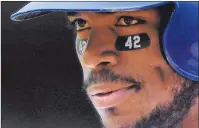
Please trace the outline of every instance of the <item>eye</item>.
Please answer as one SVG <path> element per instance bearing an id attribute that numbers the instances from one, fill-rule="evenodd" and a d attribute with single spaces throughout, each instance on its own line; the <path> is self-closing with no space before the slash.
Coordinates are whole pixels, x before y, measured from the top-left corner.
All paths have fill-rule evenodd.
<path id="1" fill-rule="evenodd" d="M 75 19 L 71 24 L 75 25 L 76 26 L 76 30 L 79 31 L 81 31 L 86 29 L 90 29 L 89 25 L 87 21 L 82 19 Z"/>
<path id="2" fill-rule="evenodd" d="M 117 26 L 124 26 L 122 27 L 128 26 L 135 25 L 144 21 L 130 16 L 123 16 L 121 17 L 120 17 L 116 25 Z"/>

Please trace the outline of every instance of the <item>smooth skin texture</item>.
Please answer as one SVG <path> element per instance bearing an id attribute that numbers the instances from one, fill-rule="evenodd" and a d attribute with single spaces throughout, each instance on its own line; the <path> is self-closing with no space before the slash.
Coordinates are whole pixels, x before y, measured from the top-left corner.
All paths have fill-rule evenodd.
<path id="1" fill-rule="evenodd" d="M 191 81 L 184 78 L 178 74 L 171 68 L 163 57 L 160 48 L 161 42 L 159 39 L 159 31 L 160 17 L 158 12 L 154 9 L 140 11 L 130 12 L 105 13 L 87 12 L 79 12 L 74 15 L 68 16 L 69 20 L 75 24 L 78 39 L 88 40 L 86 45 L 84 45 L 82 54 L 77 53 L 78 57 L 83 69 L 85 83 L 87 83 L 84 87 L 85 91 L 101 118 L 104 127 L 109 128 L 163 128 L 174 128 L 178 127 L 183 128 L 196 128 L 198 123 L 198 91 L 197 91 L 189 96 L 192 97 L 191 104 L 184 108 L 182 103 L 180 111 L 187 110 L 178 118 L 173 116 L 172 118 L 176 119 L 175 123 L 163 119 L 171 119 L 171 116 L 166 114 L 161 116 L 157 114 L 159 109 L 162 112 L 174 113 L 177 110 L 170 106 L 178 104 L 179 98 L 186 97 L 185 93 L 190 94 L 191 86 L 194 90 L 198 90 L 198 82 L 195 86 Z M 115 43 L 117 36 L 121 36 L 138 34 L 140 33 L 146 33 L 150 39 L 150 46 L 142 49 L 129 51 L 117 51 L 115 48 Z M 127 90 L 125 95 L 116 102 L 112 103 L 107 107 L 102 107 L 106 101 L 96 100 L 98 99 L 91 95 L 95 90 L 105 90 L 111 91 L 126 88 L 136 84 L 137 82 L 136 88 L 132 88 Z M 117 78 L 123 78 L 130 78 L 129 82 Z M 156 122 L 154 120 L 162 118 L 162 121 Z M 113 82 L 115 78 L 118 82 Z M 117 74 L 114 78 L 113 74 Z M 144 23 L 139 22 L 144 20 Z"/>

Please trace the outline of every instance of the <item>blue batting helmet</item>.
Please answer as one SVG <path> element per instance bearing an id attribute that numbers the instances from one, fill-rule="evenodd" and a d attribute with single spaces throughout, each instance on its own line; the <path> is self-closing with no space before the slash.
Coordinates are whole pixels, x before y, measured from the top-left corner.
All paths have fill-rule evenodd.
<path id="1" fill-rule="evenodd" d="M 198 81 L 198 40 L 198 2 L 172 2 L 175 6 L 169 21 L 167 25 L 163 34 L 163 50 L 167 60 L 170 65 L 174 69 L 180 74 L 185 77 L 195 81 Z M 18 12 L 11 15 L 11 19 L 16 21 L 20 21 L 29 19 L 44 15 L 48 13 L 55 12 L 73 12 L 84 11 L 107 12 L 131 11 L 133 11 L 148 9 L 158 7 L 166 4 L 169 2 L 132 2 L 127 2 L 31 2 L 18 11 Z"/>

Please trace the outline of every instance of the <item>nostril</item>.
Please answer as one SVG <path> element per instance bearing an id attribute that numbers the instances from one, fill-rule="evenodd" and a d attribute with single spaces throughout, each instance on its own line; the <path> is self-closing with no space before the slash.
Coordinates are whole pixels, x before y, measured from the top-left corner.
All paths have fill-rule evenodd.
<path id="1" fill-rule="evenodd" d="M 102 62 L 98 65 L 102 66 L 106 66 L 111 62 Z"/>

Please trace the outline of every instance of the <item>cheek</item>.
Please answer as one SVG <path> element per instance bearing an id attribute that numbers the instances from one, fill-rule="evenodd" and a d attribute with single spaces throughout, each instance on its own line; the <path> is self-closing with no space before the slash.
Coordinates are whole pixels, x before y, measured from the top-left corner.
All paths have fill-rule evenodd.
<path id="1" fill-rule="evenodd" d="M 159 44 L 159 37 L 157 29 L 153 28 L 146 30 L 148 35 L 150 39 L 150 46 L 146 48 L 137 50 L 131 51 L 120 52 L 121 58 L 120 56 L 121 62 L 120 60 L 121 67 L 119 68 L 125 69 L 127 73 L 128 72 L 134 76 L 139 78 L 140 77 L 146 82 L 151 85 L 159 85 L 166 84 L 166 81 L 162 81 L 161 75 L 164 75 L 166 80 L 168 80 L 170 75 L 172 74 L 172 70 L 171 69 L 166 62 L 163 57 L 160 51 Z M 157 70 L 157 67 L 161 67 L 162 70 Z"/>
<path id="2" fill-rule="evenodd" d="M 83 54 L 87 46 L 88 42 L 88 40 L 86 39 L 81 39 L 77 37 L 76 40 L 75 45 L 76 49 L 76 53 L 80 56 Z"/>
<path id="3" fill-rule="evenodd" d="M 75 44 L 76 52 L 78 59 L 83 69 L 85 68 L 85 66 L 83 62 L 83 55 L 87 47 L 87 43 L 88 45 L 87 41 L 89 40 L 85 39 L 81 39 L 78 37 L 77 36 Z"/>
<path id="4" fill-rule="evenodd" d="M 123 36 L 119 36 L 117 37 L 115 45 L 116 49 L 116 50 L 121 51 L 126 51 L 135 50 L 147 48 L 150 44 L 150 40 L 147 34 L 145 33 L 142 33 L 134 35 Z"/>
<path id="5" fill-rule="evenodd" d="M 87 77 L 88 79 L 89 73 L 90 75 L 91 69 L 90 71 L 88 67 L 87 69 L 83 62 L 82 55 L 78 54 L 78 52 L 76 52 L 76 53 L 78 57 L 78 59 L 82 68 L 83 72 L 83 78 L 85 81 Z"/>
<path id="6" fill-rule="evenodd" d="M 90 29 L 86 29 L 86 30 L 79 32 L 77 32 L 77 35 L 79 39 L 87 39 L 89 37 L 90 33 Z"/>
<path id="7" fill-rule="evenodd" d="M 172 71 L 171 69 L 164 60 L 161 55 L 156 55 L 156 53 L 160 54 L 157 49 L 155 52 L 155 45 L 152 49 L 151 45 L 147 50 L 135 51 L 138 53 L 136 54 L 131 53 L 127 53 L 123 56 L 126 56 L 126 60 L 125 58 L 122 65 L 126 65 L 123 67 L 123 71 L 127 72 L 133 76 L 138 80 L 142 82 L 143 86 L 142 91 L 144 97 L 136 97 L 141 100 L 146 100 L 153 105 L 150 106 L 155 106 L 158 104 L 162 104 L 167 103 L 171 101 L 173 96 L 172 89 L 174 87 L 172 87 L 175 82 L 175 75 Z M 158 67 L 162 68 L 160 72 L 157 68 Z M 161 75 L 163 75 L 164 79 L 165 80 L 163 80 Z M 163 74 L 160 74 L 161 71 Z M 146 104 L 142 105 L 145 106 Z"/>

